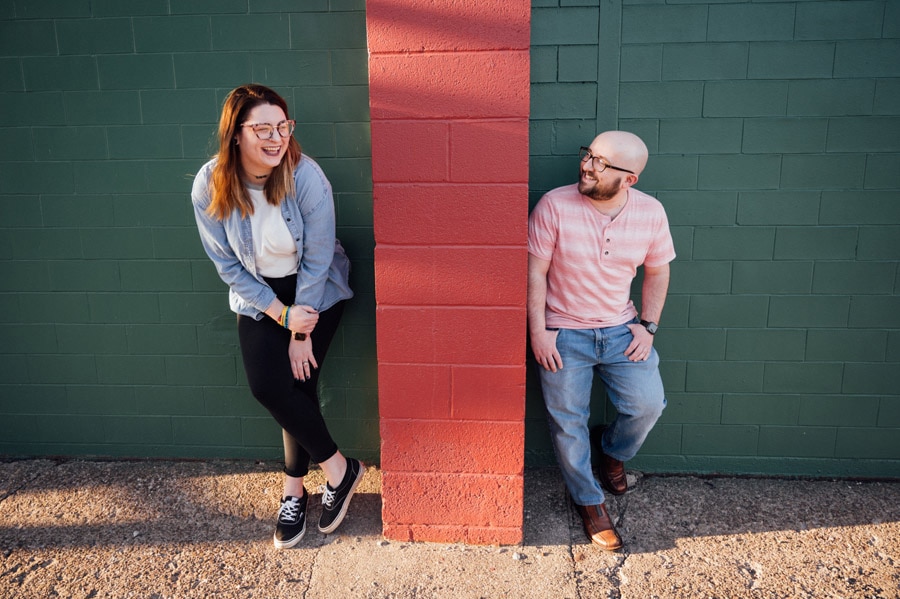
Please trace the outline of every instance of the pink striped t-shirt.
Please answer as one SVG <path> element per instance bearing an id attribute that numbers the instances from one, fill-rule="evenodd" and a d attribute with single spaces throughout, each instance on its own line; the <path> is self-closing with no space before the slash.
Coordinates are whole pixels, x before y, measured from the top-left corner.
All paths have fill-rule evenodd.
<path id="1" fill-rule="evenodd" d="M 675 258 L 675 251 L 664 208 L 657 199 L 629 187 L 627 203 L 613 220 L 594 209 L 590 201 L 577 190 L 577 183 L 552 190 L 543 196 L 529 217 L 528 252 L 538 258 L 551 262 L 547 277 L 546 327 L 575 329 L 602 328 L 624 324 L 636 316 L 637 311 L 630 298 L 631 285 L 639 265 L 662 266 Z"/>

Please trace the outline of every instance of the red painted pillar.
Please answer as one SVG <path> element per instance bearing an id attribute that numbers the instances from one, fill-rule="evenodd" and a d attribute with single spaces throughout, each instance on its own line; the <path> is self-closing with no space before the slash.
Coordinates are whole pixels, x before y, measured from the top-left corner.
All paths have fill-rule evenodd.
<path id="1" fill-rule="evenodd" d="M 530 0 L 463 2 L 455 0 L 370 0 L 366 1 L 372 141 L 379 392 L 382 447 L 384 536 L 400 540 L 514 544 L 522 539 L 527 251 Z"/>

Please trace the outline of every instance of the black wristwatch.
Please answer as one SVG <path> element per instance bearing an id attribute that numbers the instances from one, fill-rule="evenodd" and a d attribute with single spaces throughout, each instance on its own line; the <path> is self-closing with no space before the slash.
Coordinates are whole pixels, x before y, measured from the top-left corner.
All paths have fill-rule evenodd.
<path id="1" fill-rule="evenodd" d="M 648 332 L 652 335 L 655 335 L 658 329 L 658 324 L 654 322 L 644 320 L 640 320 L 640 324 L 645 327 Z"/>

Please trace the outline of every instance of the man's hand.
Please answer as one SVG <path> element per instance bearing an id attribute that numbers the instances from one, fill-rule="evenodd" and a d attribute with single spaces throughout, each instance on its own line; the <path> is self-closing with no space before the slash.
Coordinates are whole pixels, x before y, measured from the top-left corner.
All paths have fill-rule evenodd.
<path id="1" fill-rule="evenodd" d="M 640 324 L 627 324 L 628 327 L 632 333 L 633 337 L 632 341 L 626 349 L 625 354 L 630 360 L 635 362 L 647 360 L 651 353 L 654 336 L 650 334 L 644 326 Z"/>
<path id="2" fill-rule="evenodd" d="M 555 330 L 544 330 L 531 334 L 531 346 L 536 359 L 545 369 L 554 373 L 563 368 L 562 360 L 556 346 L 556 340 L 559 332 Z"/>

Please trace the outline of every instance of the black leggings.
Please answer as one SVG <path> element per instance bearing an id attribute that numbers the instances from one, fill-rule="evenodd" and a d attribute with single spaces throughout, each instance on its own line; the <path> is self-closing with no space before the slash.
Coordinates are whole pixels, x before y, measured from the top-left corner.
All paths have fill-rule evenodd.
<path id="1" fill-rule="evenodd" d="M 248 316 L 238 316 L 238 331 L 244 366 L 252 394 L 268 410 L 283 429 L 285 464 L 284 472 L 291 477 L 303 477 L 308 473 L 310 460 L 320 463 L 335 455 L 338 449 L 328 430 L 320 409 L 317 388 L 320 372 L 324 364 L 326 353 L 339 324 L 344 308 L 343 301 L 319 314 L 319 321 L 310 336 L 318 369 L 310 368 L 311 376 L 305 382 L 294 379 L 288 354 L 291 333 L 267 316 L 258 321 Z M 296 274 L 285 278 L 265 280 L 285 305 L 292 305 L 296 287 Z"/>

